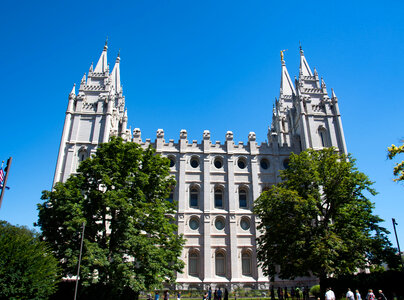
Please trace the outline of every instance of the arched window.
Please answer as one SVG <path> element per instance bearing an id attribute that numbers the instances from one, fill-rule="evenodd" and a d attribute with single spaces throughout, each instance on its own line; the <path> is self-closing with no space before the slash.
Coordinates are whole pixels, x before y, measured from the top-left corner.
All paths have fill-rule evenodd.
<path id="1" fill-rule="evenodd" d="M 250 253 L 246 252 L 243 252 L 242 255 L 242 274 L 245 275 L 251 275 L 251 257 Z"/>
<path id="2" fill-rule="evenodd" d="M 189 271 L 189 275 L 198 275 L 199 267 L 198 269 L 199 261 L 199 256 L 197 252 L 194 251 L 189 253 L 188 266 L 189 268 L 188 273 Z"/>
<path id="3" fill-rule="evenodd" d="M 219 188 L 216 188 L 214 194 L 214 202 L 215 208 L 223 208 L 223 190 Z"/>
<path id="4" fill-rule="evenodd" d="M 215 258 L 215 271 L 216 275 L 220 276 L 224 276 L 225 274 L 226 267 L 225 262 L 225 254 L 221 252 L 217 252 Z"/>
<path id="5" fill-rule="evenodd" d="M 166 200 L 172 203 L 174 199 L 174 189 L 172 188 L 171 187 L 170 192 L 168 198 L 166 198 Z"/>
<path id="6" fill-rule="evenodd" d="M 327 130 L 322 126 L 320 126 L 318 130 L 318 133 L 320 138 L 321 146 L 324 147 L 329 147 L 328 138 Z"/>
<path id="7" fill-rule="evenodd" d="M 87 152 L 87 148 L 84 146 L 83 146 L 79 149 L 78 154 L 79 162 L 81 162 L 85 160 L 88 156 Z"/>
<path id="8" fill-rule="evenodd" d="M 190 207 L 194 207 L 194 208 L 198 207 L 199 197 L 199 191 L 196 187 L 192 187 L 190 190 L 190 194 L 189 203 Z"/>
<path id="9" fill-rule="evenodd" d="M 239 191 L 239 207 L 242 208 L 246 208 L 247 206 L 247 190 L 246 192 L 245 188 L 240 188 Z"/>

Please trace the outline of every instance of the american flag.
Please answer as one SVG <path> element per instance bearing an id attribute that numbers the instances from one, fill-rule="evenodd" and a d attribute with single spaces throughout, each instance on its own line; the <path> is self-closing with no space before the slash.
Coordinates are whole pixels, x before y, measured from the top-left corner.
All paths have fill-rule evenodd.
<path id="1" fill-rule="evenodd" d="M 0 168 L 0 186 L 2 186 L 4 181 L 4 172 L 2 168 Z"/>

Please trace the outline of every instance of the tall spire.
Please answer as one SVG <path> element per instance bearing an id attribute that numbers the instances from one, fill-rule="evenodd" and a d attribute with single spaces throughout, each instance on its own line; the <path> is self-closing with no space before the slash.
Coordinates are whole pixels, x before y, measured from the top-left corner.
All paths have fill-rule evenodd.
<path id="1" fill-rule="evenodd" d="M 105 42 L 104 48 L 99 59 L 97 64 L 94 70 L 95 73 L 104 73 L 107 69 L 107 51 L 108 47 L 107 45 L 108 41 L 108 37 Z"/>
<path id="2" fill-rule="evenodd" d="M 111 83 L 114 90 L 118 93 L 121 91 L 120 74 L 120 52 L 118 52 L 118 53 L 114 67 L 111 74 Z"/>
<path id="3" fill-rule="evenodd" d="M 70 93 L 70 95 L 75 96 L 76 94 L 75 88 L 76 84 L 74 83 L 73 87 Z"/>
<path id="4" fill-rule="evenodd" d="M 300 65 L 299 74 L 305 76 L 313 76 L 313 74 L 310 68 L 304 55 L 304 50 L 303 52 L 302 48 L 300 44 Z"/>
<path id="5" fill-rule="evenodd" d="M 291 96 L 294 94 L 296 94 L 294 87 L 288 72 L 286 66 L 283 55 L 283 52 L 286 50 L 282 50 L 281 53 L 281 57 L 282 69 L 281 78 L 280 93 L 280 97 L 285 96 Z"/>

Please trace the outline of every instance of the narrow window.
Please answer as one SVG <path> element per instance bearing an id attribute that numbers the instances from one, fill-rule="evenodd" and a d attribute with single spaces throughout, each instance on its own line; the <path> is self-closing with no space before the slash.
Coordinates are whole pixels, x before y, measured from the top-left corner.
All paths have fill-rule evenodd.
<path id="1" fill-rule="evenodd" d="M 242 256 L 242 274 L 245 275 L 251 275 L 251 257 L 249 253 L 243 253 Z"/>
<path id="2" fill-rule="evenodd" d="M 215 261 L 216 271 L 216 275 L 221 276 L 225 275 L 225 255 L 222 253 L 220 252 L 216 254 Z"/>
<path id="3" fill-rule="evenodd" d="M 173 202 L 174 196 L 174 192 L 172 188 L 170 191 L 169 197 L 168 195 L 168 198 L 165 199 L 171 203 Z"/>
<path id="4" fill-rule="evenodd" d="M 189 274 L 192 275 L 198 275 L 198 269 L 199 255 L 196 253 L 195 252 L 191 252 L 189 255 Z"/>
<path id="5" fill-rule="evenodd" d="M 327 147 L 329 146 L 328 143 L 327 132 L 325 128 L 324 127 L 320 127 L 318 130 L 319 135 L 321 143 L 322 148 L 323 147 Z"/>
<path id="6" fill-rule="evenodd" d="M 214 196 L 215 208 L 222 208 L 223 206 L 223 191 L 220 189 L 216 189 L 215 192 Z"/>
<path id="7" fill-rule="evenodd" d="M 191 188 L 190 193 L 190 207 L 198 207 L 198 199 L 199 193 L 198 189 L 194 188 Z"/>
<path id="8" fill-rule="evenodd" d="M 247 193 L 245 189 L 240 189 L 239 192 L 239 207 L 242 208 L 246 208 L 247 206 Z"/>

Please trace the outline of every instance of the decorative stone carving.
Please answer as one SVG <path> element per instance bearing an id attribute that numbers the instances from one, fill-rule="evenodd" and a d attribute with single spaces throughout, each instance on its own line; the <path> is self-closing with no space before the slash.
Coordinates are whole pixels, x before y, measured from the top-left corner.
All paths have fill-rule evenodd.
<path id="1" fill-rule="evenodd" d="M 204 130 L 203 135 L 203 139 L 205 140 L 209 140 L 210 138 L 210 131 L 208 130 Z"/>
<path id="2" fill-rule="evenodd" d="M 187 137 L 187 131 L 184 129 L 183 128 L 180 132 L 180 139 L 186 139 Z"/>
<path id="3" fill-rule="evenodd" d="M 248 140 L 251 141 L 256 141 L 256 136 L 255 132 L 250 132 L 248 136 Z"/>
<path id="4" fill-rule="evenodd" d="M 162 129 L 158 129 L 157 132 L 157 138 L 164 138 L 164 130 Z"/>
<path id="5" fill-rule="evenodd" d="M 226 140 L 228 141 L 232 141 L 233 139 L 233 132 L 231 131 L 227 131 L 226 136 Z"/>

